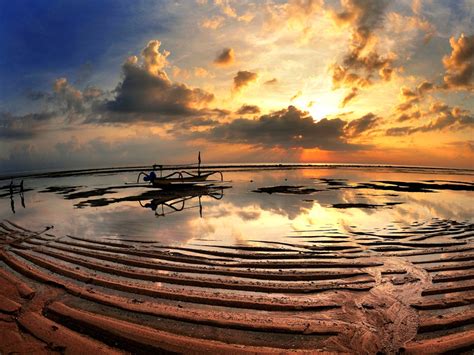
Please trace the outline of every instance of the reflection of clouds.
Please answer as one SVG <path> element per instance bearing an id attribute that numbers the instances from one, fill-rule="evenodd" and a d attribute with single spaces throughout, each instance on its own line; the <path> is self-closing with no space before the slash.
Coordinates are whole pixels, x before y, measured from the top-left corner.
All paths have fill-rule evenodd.
<path id="1" fill-rule="evenodd" d="M 464 192 L 444 191 L 440 197 L 439 194 L 430 194 L 416 193 L 406 194 L 404 198 L 406 199 L 408 208 L 404 208 L 408 214 L 413 210 L 415 205 L 418 212 L 418 219 L 421 217 L 438 217 L 444 219 L 452 219 L 460 221 L 474 221 L 474 209 L 472 206 L 474 199 L 474 192 Z M 414 217 L 412 212 L 410 217 Z"/>
<path id="2" fill-rule="evenodd" d="M 346 189 L 322 191 L 307 195 L 252 193 L 257 187 L 283 185 L 299 185 L 317 188 L 315 179 L 325 178 L 340 179 L 348 178 L 348 183 L 382 180 L 414 181 L 425 179 L 434 179 L 433 175 L 396 172 L 390 175 L 386 170 L 306 169 L 226 172 L 225 179 L 231 181 L 232 188 L 225 190 L 223 200 L 216 200 L 208 196 L 202 196 L 203 218 L 199 217 L 196 199 L 186 202 L 186 210 L 156 218 L 152 210 L 141 207 L 137 202 L 123 202 L 100 208 L 73 209 L 74 201 L 66 200 L 59 194 L 30 192 L 25 193 L 27 208 L 18 210 L 16 215 L 11 214 L 8 198 L 0 207 L 0 215 L 28 228 L 36 230 L 52 223 L 58 236 L 68 234 L 94 239 L 104 237 L 152 240 L 172 245 L 190 243 L 202 238 L 213 240 L 216 245 L 232 245 L 252 240 L 281 241 L 293 231 L 333 227 L 340 230 L 356 228 L 372 230 L 385 227 L 394 221 L 410 224 L 414 221 L 426 221 L 436 217 L 461 221 L 474 219 L 472 203 L 474 192 L 439 191 L 435 193 L 400 193 L 398 197 L 387 196 L 383 193 L 368 189 Z M 117 174 L 104 176 L 90 176 L 32 181 L 29 186 L 42 189 L 49 186 L 72 185 L 84 185 L 89 189 L 114 185 L 120 185 L 120 181 L 134 181 L 136 174 Z M 338 203 L 357 203 L 382 204 L 389 201 L 400 201 L 404 203 L 391 208 L 371 209 L 354 208 L 339 210 L 327 206 Z M 469 177 L 440 175 L 435 179 L 458 180 L 469 180 Z M 124 192 L 119 191 L 114 197 L 120 197 Z"/>
<path id="3" fill-rule="evenodd" d="M 239 217 L 245 221 L 255 220 L 259 218 L 261 216 L 261 212 L 257 211 L 253 211 L 249 212 L 245 211 L 241 211 L 237 214 L 239 214 Z"/>
<path id="4" fill-rule="evenodd" d="M 206 218 L 190 220 L 188 225 L 195 230 L 200 230 L 200 237 L 204 237 L 214 239 L 218 239 L 220 243 L 225 242 L 233 244 L 238 240 L 242 240 L 252 239 L 247 237 L 266 235 L 274 236 L 279 228 L 287 224 L 287 219 L 277 214 L 268 211 L 264 211 L 256 205 L 249 205 L 239 206 L 229 202 L 218 204 L 214 204 L 206 209 Z"/>

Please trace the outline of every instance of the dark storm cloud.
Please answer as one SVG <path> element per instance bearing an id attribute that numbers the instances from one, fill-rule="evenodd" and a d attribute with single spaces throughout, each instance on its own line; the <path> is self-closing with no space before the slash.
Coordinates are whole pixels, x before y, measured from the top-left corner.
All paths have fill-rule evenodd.
<path id="1" fill-rule="evenodd" d="M 443 63 L 446 69 L 446 73 L 444 77 L 445 84 L 449 88 L 453 88 L 474 89 L 473 81 L 474 75 L 474 35 L 468 36 L 462 34 L 457 41 L 454 37 L 450 38 L 450 44 L 452 48 L 452 51 L 450 55 L 443 58 Z"/>
<path id="2" fill-rule="evenodd" d="M 236 75 L 233 80 L 234 84 L 233 87 L 234 91 L 238 91 L 242 88 L 246 86 L 257 79 L 258 75 L 255 73 L 248 71 L 238 71 Z"/>
<path id="3" fill-rule="evenodd" d="M 198 112 L 196 107 L 206 104 L 213 100 L 214 96 L 203 90 L 190 88 L 184 84 L 170 82 L 167 78 L 154 75 L 143 68 L 139 67 L 134 64 L 126 63 L 123 67 L 124 73 L 124 77 L 121 83 L 117 86 L 115 98 L 105 104 L 106 110 L 112 113 L 142 113 L 155 114 L 154 120 L 160 121 L 161 116 L 185 116 L 194 115 Z M 110 120 L 114 121 L 115 115 L 109 115 Z"/>
<path id="4" fill-rule="evenodd" d="M 254 105 L 243 105 L 235 112 L 240 115 L 256 114 L 260 113 L 260 109 L 258 106 Z"/>
<path id="5" fill-rule="evenodd" d="M 167 59 L 170 53 L 166 51 L 160 51 L 161 42 L 157 40 L 151 40 L 141 52 L 141 60 L 136 56 L 129 57 L 122 67 L 123 77 L 113 92 L 105 92 L 96 87 L 88 86 L 82 91 L 70 84 L 66 78 L 58 78 L 53 82 L 52 92 L 33 92 L 27 93 L 32 100 L 39 101 L 51 111 L 56 112 L 62 123 L 127 124 L 133 124 L 139 122 L 170 122 L 183 123 L 180 121 L 195 119 L 196 123 L 188 123 L 188 126 L 214 125 L 214 118 L 227 114 L 227 111 L 210 109 L 206 106 L 215 98 L 213 94 L 198 88 L 191 88 L 184 84 L 171 81 L 164 70 L 169 65 Z M 16 130 L 18 136 L 22 135 L 27 136 L 26 132 Z"/>
<path id="6" fill-rule="evenodd" d="M 344 129 L 346 122 L 338 118 L 334 119 L 325 119 L 315 122 L 311 116 L 307 113 L 299 110 L 293 106 L 287 107 L 289 108 L 261 116 L 257 119 L 247 119 L 241 118 L 218 126 L 206 132 L 203 137 L 213 140 L 230 143 L 237 143 L 250 144 L 270 148 L 274 147 L 291 148 L 319 148 L 325 150 L 354 150 L 361 149 L 362 146 L 354 145 L 347 142 Z"/>
<path id="7" fill-rule="evenodd" d="M 214 64 L 221 66 L 225 66 L 233 64 L 235 59 L 235 54 L 233 49 L 231 48 L 224 48 L 222 52 L 218 54 L 218 55 L 214 60 Z"/>
<path id="8" fill-rule="evenodd" d="M 214 98 L 213 94 L 198 88 L 191 88 L 184 84 L 171 81 L 163 70 L 167 63 L 168 52 L 159 53 L 160 41 L 151 41 L 142 52 L 143 63 L 139 65 L 137 57 L 130 57 L 123 66 L 123 78 L 115 90 L 115 97 L 101 106 L 102 121 L 107 122 L 132 123 L 141 121 L 156 122 L 168 122 L 178 119 L 191 116 L 200 116 L 207 110 L 203 110 Z"/>

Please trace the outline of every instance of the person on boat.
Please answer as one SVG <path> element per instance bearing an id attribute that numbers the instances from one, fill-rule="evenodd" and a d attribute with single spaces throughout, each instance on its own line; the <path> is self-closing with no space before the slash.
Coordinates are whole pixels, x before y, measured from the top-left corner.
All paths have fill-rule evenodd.
<path id="1" fill-rule="evenodd" d="M 151 171 L 147 176 L 146 173 L 143 179 L 144 181 L 153 183 L 153 182 L 156 178 L 157 177 L 155 172 L 153 171 Z"/>

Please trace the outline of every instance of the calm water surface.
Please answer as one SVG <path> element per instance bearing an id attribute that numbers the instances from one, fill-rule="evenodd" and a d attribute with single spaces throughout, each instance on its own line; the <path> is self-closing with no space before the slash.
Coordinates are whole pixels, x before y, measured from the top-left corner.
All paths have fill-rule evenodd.
<path id="1" fill-rule="evenodd" d="M 474 222 L 474 172 L 457 171 L 381 168 L 339 168 L 309 168 L 278 170 L 266 170 L 256 169 L 224 171 L 224 182 L 211 187 L 169 193 L 145 187 L 132 187 L 126 184 L 136 182 L 137 173 L 117 173 L 56 178 L 32 178 L 24 180 L 25 191 L 22 204 L 20 194 L 9 195 L 7 189 L 2 190 L 4 196 L 0 200 L 0 216 L 20 225 L 37 230 L 53 224 L 55 235 L 72 235 L 90 238 L 110 238 L 128 240 L 154 241 L 169 245 L 254 245 L 261 241 L 284 241 L 287 236 L 307 233 L 312 230 L 325 232 L 328 236 L 349 230 L 379 231 L 384 230 L 393 231 L 429 222 L 436 218 L 461 222 Z M 277 186 L 287 186 L 274 193 L 259 192 L 255 190 Z M 6 185 L 10 181 L 3 181 L 0 185 Z"/>

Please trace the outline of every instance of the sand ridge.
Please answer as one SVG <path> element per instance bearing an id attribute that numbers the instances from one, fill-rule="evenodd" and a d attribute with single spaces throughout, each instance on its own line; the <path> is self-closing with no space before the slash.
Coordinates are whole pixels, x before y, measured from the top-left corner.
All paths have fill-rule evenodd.
<path id="1" fill-rule="evenodd" d="M 195 353 L 307 353 L 322 352 L 377 353 L 430 353 L 468 350 L 474 346 L 474 273 L 473 224 L 434 219 L 425 223 L 415 223 L 408 228 L 390 228 L 374 231 L 349 230 L 345 233 L 328 229 L 300 231 L 287 237 L 284 243 L 256 241 L 254 246 L 244 245 L 229 246 L 209 245 L 166 246 L 159 243 L 141 243 L 103 238 L 90 239 L 79 236 L 59 236 L 49 227 L 30 230 L 5 220 L 0 225 L 0 273 L 1 291 L 0 324 L 5 335 L 0 340 L 0 351 L 75 352 L 85 348 L 103 353 L 125 352 L 146 353 L 159 351 Z"/>

